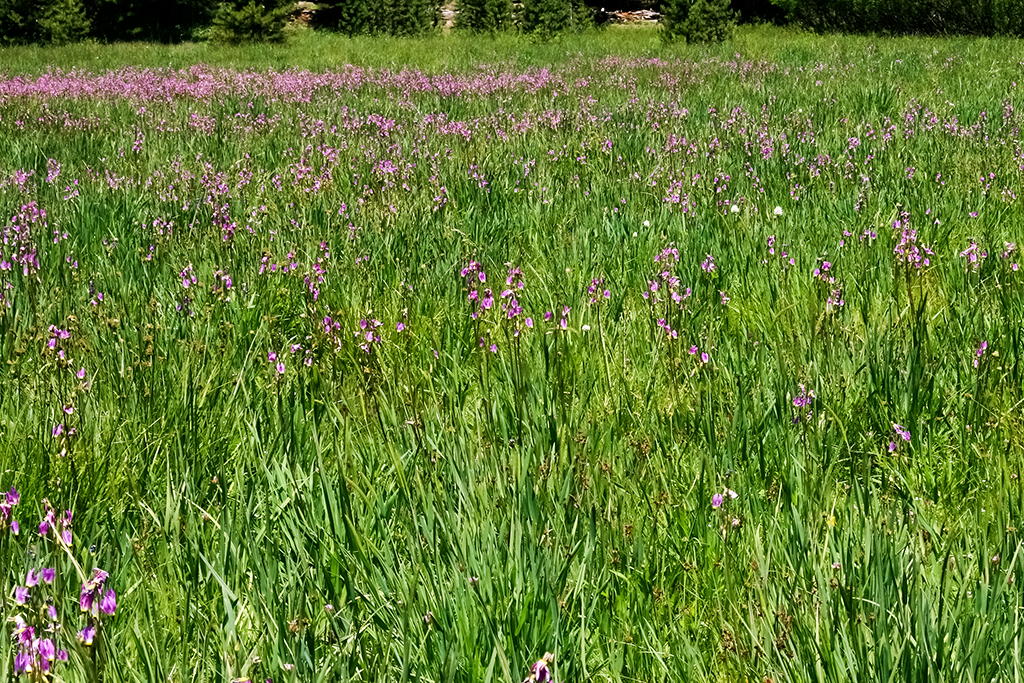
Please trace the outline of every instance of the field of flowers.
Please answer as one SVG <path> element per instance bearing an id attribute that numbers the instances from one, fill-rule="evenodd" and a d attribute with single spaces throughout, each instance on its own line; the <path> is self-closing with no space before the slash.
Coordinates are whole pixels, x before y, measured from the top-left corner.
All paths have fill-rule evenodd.
<path id="1" fill-rule="evenodd" d="M 314 47 L 348 57 L 310 69 L 309 46 L 195 57 L 195 47 L 134 47 L 118 65 L 89 66 L 99 47 L 0 51 L 0 161 L 0 669 L 2 675 L 81 681 L 716 681 L 1020 681 L 1024 625 L 1021 467 L 1024 451 L 1024 206 L 1024 45 L 1012 41 L 819 38 L 758 29 L 721 48 L 660 48 L 653 33 L 626 41 L 600 33 L 547 47 L 451 38 L 409 42 L 331 39 Z"/>

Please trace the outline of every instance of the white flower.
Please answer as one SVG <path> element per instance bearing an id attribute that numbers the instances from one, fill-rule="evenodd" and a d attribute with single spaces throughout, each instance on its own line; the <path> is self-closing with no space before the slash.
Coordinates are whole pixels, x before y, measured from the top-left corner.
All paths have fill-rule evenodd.
<path id="1" fill-rule="evenodd" d="M 775 216 L 782 216 L 783 214 L 783 210 L 781 206 L 776 206 L 773 212 Z"/>
<path id="2" fill-rule="evenodd" d="M 583 332 L 587 332 L 591 329 L 589 325 L 585 324 L 583 325 L 582 325 L 581 329 Z"/>
<path id="3" fill-rule="evenodd" d="M 650 227 L 650 223 L 648 219 L 643 222 L 643 226 L 646 227 Z"/>
<path id="4" fill-rule="evenodd" d="M 638 235 L 638 234 L 635 230 L 632 234 L 633 237 L 637 237 Z"/>
<path id="5" fill-rule="evenodd" d="M 730 209 L 731 213 L 736 214 L 740 213 L 740 208 L 737 204 L 733 204 Z"/>

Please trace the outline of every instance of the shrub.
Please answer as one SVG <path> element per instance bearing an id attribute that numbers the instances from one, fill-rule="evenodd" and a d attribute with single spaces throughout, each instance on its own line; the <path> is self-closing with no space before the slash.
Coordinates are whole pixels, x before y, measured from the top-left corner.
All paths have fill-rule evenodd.
<path id="1" fill-rule="evenodd" d="M 512 5 L 510 0 L 459 0 L 457 6 L 459 12 L 457 20 L 457 28 L 478 32 L 494 32 L 509 29 L 512 25 Z"/>
<path id="2" fill-rule="evenodd" d="M 90 24 L 85 12 L 85 8 L 80 0 L 52 0 L 42 6 L 38 19 L 40 41 L 45 44 L 60 45 L 80 41 L 89 34 Z"/>
<path id="3" fill-rule="evenodd" d="M 728 39 L 732 36 L 736 23 L 736 14 L 731 8 L 729 0 L 666 0 L 663 6 L 662 21 L 662 37 L 665 42 L 670 43 L 682 40 L 688 42 L 702 43 L 721 42 Z"/>
<path id="4" fill-rule="evenodd" d="M 523 0 L 520 18 L 520 24 L 524 32 L 535 34 L 544 39 L 550 38 L 558 34 L 568 31 L 576 31 L 584 29 L 592 24 L 592 13 L 582 0 Z"/>
<path id="5" fill-rule="evenodd" d="M 422 35 L 435 29 L 439 22 L 440 16 L 440 0 L 385 0 L 383 4 L 383 11 L 384 25 L 372 27 L 394 36 L 413 36 Z"/>
<path id="6" fill-rule="evenodd" d="M 214 17 L 209 40 L 215 43 L 232 45 L 265 42 L 283 42 L 285 38 L 284 28 L 289 12 L 287 7 L 268 7 L 252 0 L 242 7 L 229 3 L 224 3 L 220 5 Z"/>
<path id="7" fill-rule="evenodd" d="M 316 26 L 339 32 L 348 36 L 354 36 L 369 33 L 373 30 L 372 21 L 374 15 L 369 0 L 335 0 L 334 2 L 320 3 L 316 16 Z"/>

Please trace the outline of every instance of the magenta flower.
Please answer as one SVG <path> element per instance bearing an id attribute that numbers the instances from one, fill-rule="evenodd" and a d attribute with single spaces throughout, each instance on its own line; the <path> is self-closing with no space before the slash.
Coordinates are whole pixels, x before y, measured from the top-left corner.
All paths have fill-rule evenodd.
<path id="1" fill-rule="evenodd" d="M 80 593 L 80 607 L 81 611 L 91 613 L 94 618 L 99 616 L 100 599 L 104 584 L 109 575 L 105 571 L 98 569 L 94 569 L 92 577 L 82 585 Z"/>
<path id="2" fill-rule="evenodd" d="M 535 662 L 531 667 L 529 676 L 525 679 L 523 683 L 550 683 L 552 680 L 550 665 L 553 660 L 553 655 L 546 652 L 542 659 Z"/>
<path id="3" fill-rule="evenodd" d="M 988 346 L 987 341 L 982 341 L 978 349 L 977 349 L 975 358 L 973 361 L 973 366 L 977 368 L 979 364 L 981 358 L 984 354 Z"/>
<path id="4" fill-rule="evenodd" d="M 115 593 L 112 589 L 108 589 L 104 595 L 100 603 L 100 608 L 103 613 L 109 616 L 114 614 L 117 606 Z"/>
<path id="5" fill-rule="evenodd" d="M 15 658 L 14 670 L 16 674 L 21 674 L 26 673 L 30 670 L 32 659 L 28 652 L 24 650 L 19 650 L 19 651 Z"/>
<path id="6" fill-rule="evenodd" d="M 91 625 L 78 632 L 78 638 L 86 645 L 92 645 L 95 637 L 96 630 L 94 626 Z"/>
<path id="7" fill-rule="evenodd" d="M 45 661 L 53 661 L 56 655 L 56 649 L 52 640 L 47 638 L 40 641 L 38 645 L 38 653 Z"/>
<path id="8" fill-rule="evenodd" d="M 724 501 L 724 497 L 721 493 L 717 493 L 712 496 L 712 509 L 719 509 L 722 505 Z"/>
<path id="9" fill-rule="evenodd" d="M 30 594 L 28 587 L 20 586 L 16 586 L 14 592 L 14 600 L 17 605 L 25 605 L 29 602 Z"/>
<path id="10" fill-rule="evenodd" d="M 900 424 L 893 423 L 894 430 L 900 437 L 903 441 L 907 442 L 911 442 L 911 434 L 909 430 L 904 428 Z"/>
<path id="11" fill-rule="evenodd" d="M 402 322 L 398 322 L 396 325 L 396 331 L 398 332 L 402 332 L 405 328 L 405 324 Z"/>

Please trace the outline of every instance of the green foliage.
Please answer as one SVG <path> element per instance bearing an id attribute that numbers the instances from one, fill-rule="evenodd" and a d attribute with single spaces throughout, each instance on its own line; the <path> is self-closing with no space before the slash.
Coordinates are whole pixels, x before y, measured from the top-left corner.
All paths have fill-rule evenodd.
<path id="1" fill-rule="evenodd" d="M 839 31 L 855 33 L 910 34 L 937 34 L 1016 35 L 1024 35 L 1024 13 L 1018 0 L 871 0 L 772 0 L 775 4 L 782 8 L 790 21 L 818 31 Z"/>
<path id="2" fill-rule="evenodd" d="M 42 3 L 23 0 L 0 0 L 0 44 L 13 44 L 34 42 L 45 45 L 63 45 L 83 40 L 89 34 L 90 24 L 82 0 L 48 0 Z"/>
<path id="3" fill-rule="evenodd" d="M 56 567 L 55 596 L 71 658 L 53 673 L 54 681 L 521 681 L 545 651 L 555 653 L 553 681 L 979 682 L 1024 680 L 1019 606 L 1024 604 L 1024 417 L 1024 279 L 1019 267 L 1024 201 L 1017 190 L 1024 114 L 1015 103 L 1024 48 L 1011 39 L 868 38 L 742 27 L 730 45 L 660 47 L 657 30 L 615 27 L 550 43 L 512 34 L 353 39 L 309 32 L 292 44 L 237 47 L 145 44 L 2 49 L 4 88 L 25 88 L 44 73 L 36 94 L 0 100 L 0 227 L 4 262 L 34 253 L 40 267 L 0 269 L 0 493 L 17 487 L 22 502 L 0 516 L 0 663 L 13 668 L 14 588 L 39 566 Z M 82 621 L 75 567 L 107 569 L 119 606 L 93 647 L 75 641 Z M 56 554 L 37 533 L 44 498 L 73 513 L 74 543 Z M 899 258 L 905 229 L 935 250 L 920 269 Z M 495 317 L 472 320 L 470 292 L 493 287 Z M 513 295 L 535 324 L 511 333 L 503 302 Z M 509 263 L 522 269 L 525 286 L 503 297 Z M 459 277 L 470 260 L 484 264 L 486 284 Z M 371 351 L 360 348 L 372 319 L 383 321 Z M 30 203 L 46 213 L 45 222 L 21 219 Z M 681 302 L 660 297 L 677 277 Z"/>
<path id="4" fill-rule="evenodd" d="M 716 43 L 730 39 L 736 27 L 736 14 L 731 8 L 729 0 L 665 0 L 662 10 L 662 39 L 669 44 L 681 40 L 693 43 Z"/>
<path id="5" fill-rule="evenodd" d="M 523 0 L 520 15 L 520 26 L 524 32 L 537 35 L 543 39 L 548 39 L 565 32 L 579 31 L 592 26 L 593 13 L 582 0 Z"/>
<path id="6" fill-rule="evenodd" d="M 84 6 L 81 0 L 50 0 L 44 4 L 37 20 L 40 28 L 40 36 L 43 44 L 61 45 L 78 41 L 86 37 L 90 28 L 90 23 L 86 15 Z"/>
<path id="7" fill-rule="evenodd" d="M 477 32 L 493 33 L 497 31 L 507 30 L 511 28 L 513 19 L 511 0 L 460 0 L 456 6 L 458 13 L 456 27 L 462 29 Z"/>
<path id="8" fill-rule="evenodd" d="M 0 44 L 6 45 L 31 43 L 38 35 L 38 27 L 34 21 L 34 17 L 37 10 L 37 3 L 32 0 L 0 0 Z"/>
<path id="9" fill-rule="evenodd" d="M 384 0 L 380 5 L 381 21 L 379 28 L 375 26 L 375 30 L 394 36 L 401 37 L 419 36 L 427 34 L 437 29 L 440 17 L 441 0 Z"/>
<path id="10" fill-rule="evenodd" d="M 104 41 L 149 40 L 163 42 L 177 42 L 194 38 L 199 30 L 208 27 L 211 21 L 211 10 L 217 4 L 200 0 L 164 0 L 157 2 L 146 0 L 87 0 L 87 9 L 92 29 L 90 35 Z"/>
<path id="11" fill-rule="evenodd" d="M 316 16 L 316 26 L 330 30 L 336 31 L 348 36 L 352 36 L 370 33 L 375 29 L 373 20 L 375 8 L 379 9 L 380 4 L 371 0 L 336 0 L 332 2 L 318 3 L 318 8 Z"/>
<path id="12" fill-rule="evenodd" d="M 210 42 L 221 44 L 234 45 L 267 42 L 283 42 L 285 38 L 284 28 L 289 15 L 289 8 L 283 6 L 271 7 L 251 1 L 243 5 L 222 2 L 214 15 L 210 36 Z"/>

